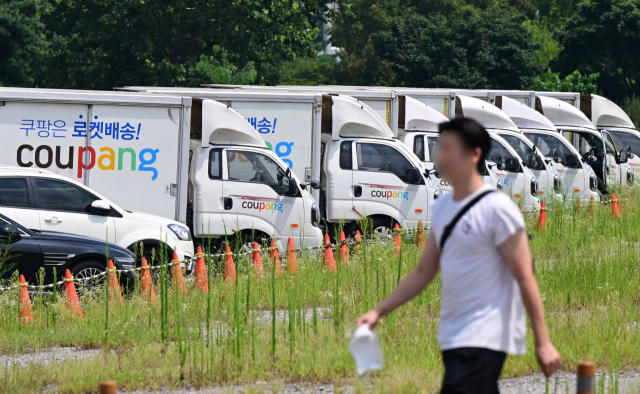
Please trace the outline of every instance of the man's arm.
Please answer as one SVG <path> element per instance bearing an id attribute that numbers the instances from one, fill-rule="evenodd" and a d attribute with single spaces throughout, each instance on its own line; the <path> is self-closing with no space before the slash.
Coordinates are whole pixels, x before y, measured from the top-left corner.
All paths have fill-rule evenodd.
<path id="1" fill-rule="evenodd" d="M 523 302 L 532 324 L 536 349 L 536 357 L 543 373 L 548 377 L 554 373 L 560 366 L 561 359 L 560 355 L 551 342 L 548 334 L 543 307 L 538 285 L 533 272 L 533 265 L 530 253 L 527 236 L 524 230 L 520 229 L 499 247 L 513 275 L 518 282 Z"/>
<path id="2" fill-rule="evenodd" d="M 357 327 L 366 322 L 372 330 L 381 317 L 391 312 L 412 299 L 420 293 L 435 277 L 439 269 L 440 252 L 437 246 L 433 232 L 430 232 L 423 254 L 417 267 L 403 279 L 396 289 L 373 309 L 357 319 Z"/>

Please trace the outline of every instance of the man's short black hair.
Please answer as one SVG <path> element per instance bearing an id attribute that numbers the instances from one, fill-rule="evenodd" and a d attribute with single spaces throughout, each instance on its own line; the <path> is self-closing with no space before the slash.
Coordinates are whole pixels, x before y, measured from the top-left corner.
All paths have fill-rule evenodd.
<path id="1" fill-rule="evenodd" d="M 446 131 L 455 132 L 460 136 L 464 146 L 469 150 L 473 150 L 476 148 L 481 148 L 481 158 L 478 164 L 478 172 L 481 174 L 485 172 L 485 160 L 491 147 L 491 139 L 489 134 L 483 126 L 474 119 L 460 117 L 462 118 L 456 118 L 448 122 L 439 123 L 439 132 L 442 133 Z"/>

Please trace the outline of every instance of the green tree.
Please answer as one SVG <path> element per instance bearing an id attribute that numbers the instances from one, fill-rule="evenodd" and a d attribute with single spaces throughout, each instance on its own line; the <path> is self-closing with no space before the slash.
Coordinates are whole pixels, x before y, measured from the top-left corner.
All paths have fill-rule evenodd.
<path id="1" fill-rule="evenodd" d="M 335 71 L 339 63 L 337 62 L 336 57 L 329 55 L 321 55 L 313 57 L 301 58 L 282 64 L 282 78 L 279 84 L 290 85 L 306 85 L 311 86 L 336 84 L 334 77 Z"/>
<path id="2" fill-rule="evenodd" d="M 438 15 L 423 17 L 408 9 L 401 16 L 391 19 L 388 31 L 372 34 L 372 40 L 380 50 L 380 57 L 393 65 L 394 76 L 390 84 L 403 86 L 514 89 L 533 83 L 535 77 L 541 70 L 541 66 L 530 61 L 540 46 L 531 41 L 530 32 L 522 25 L 523 17 L 497 8 L 491 8 L 458 18 L 449 23 L 444 16 Z"/>
<path id="3" fill-rule="evenodd" d="M 551 68 L 565 75 L 577 70 L 584 74 L 592 74 L 599 73 L 598 85 L 604 95 L 613 100 L 621 100 L 624 96 L 640 95 L 640 57 L 637 52 L 640 47 L 640 0 L 585 0 L 577 6 L 576 14 L 568 20 L 565 26 L 565 32 L 561 37 L 562 50 L 557 61 L 551 63 Z"/>
<path id="4" fill-rule="evenodd" d="M 198 87 L 202 84 L 236 84 L 243 85 L 252 84 L 255 82 L 257 75 L 254 62 L 248 62 L 244 68 L 240 70 L 233 64 L 229 62 L 227 53 L 217 45 L 213 47 L 214 55 L 212 56 L 201 55 L 200 60 L 195 66 L 195 68 L 190 79 L 190 85 Z"/>
<path id="5" fill-rule="evenodd" d="M 43 59 L 47 55 L 48 45 L 45 34 L 45 26 L 40 20 L 40 15 L 48 9 L 42 0 L 0 0 L 0 86 L 30 86 L 34 83 L 33 72 L 33 66 Z"/>
<path id="6" fill-rule="evenodd" d="M 226 61 L 241 70 L 246 69 L 252 61 L 257 72 L 255 83 L 263 83 L 262 69 L 266 66 L 304 54 L 311 55 L 310 44 L 318 34 L 317 19 L 325 9 L 324 0 L 238 0 L 234 1 L 216 0 L 160 0 L 152 1 L 136 0 L 49 0 L 55 8 L 44 20 L 50 31 L 49 37 L 54 53 L 50 60 L 43 65 L 40 77 L 41 85 L 62 88 L 111 89 L 115 86 L 130 85 L 187 85 L 210 71 L 215 64 L 205 64 L 216 58 L 212 48 L 214 44 L 225 51 Z"/>
<path id="7" fill-rule="evenodd" d="M 531 34 L 531 41 L 540 45 L 540 49 L 538 49 L 532 59 L 533 62 L 544 66 L 548 65 L 550 61 L 556 59 L 562 48 L 559 43 L 554 37 L 554 34 L 547 25 L 536 23 L 531 20 L 525 20 L 524 25 Z"/>
<path id="8" fill-rule="evenodd" d="M 599 77 L 599 73 L 583 75 L 578 71 L 575 71 L 564 78 L 565 79 L 560 78 L 560 73 L 554 73 L 548 68 L 546 74 L 542 74 L 537 77 L 533 85 L 527 89 L 538 91 L 567 92 L 578 92 L 584 94 L 596 94 L 598 89 L 597 80 Z"/>

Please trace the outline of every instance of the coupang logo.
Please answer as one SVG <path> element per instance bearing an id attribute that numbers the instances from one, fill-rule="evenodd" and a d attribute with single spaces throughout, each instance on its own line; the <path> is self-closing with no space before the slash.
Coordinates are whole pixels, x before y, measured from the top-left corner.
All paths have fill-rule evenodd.
<path id="1" fill-rule="evenodd" d="M 371 193 L 371 197 L 378 198 L 383 198 L 387 200 L 392 199 L 403 199 L 408 201 L 409 197 L 409 192 L 400 190 L 385 190 L 390 188 L 395 189 L 405 189 L 401 186 L 382 185 L 376 184 L 360 184 L 372 188 Z"/>
<path id="2" fill-rule="evenodd" d="M 17 164 L 22 167 L 31 167 L 35 164 L 38 168 L 48 168 L 52 166 L 62 169 L 72 169 L 77 168 L 77 178 L 82 178 L 82 169 L 91 170 L 97 165 L 99 169 L 107 171 L 116 169 L 120 171 L 130 166 L 131 171 L 152 172 L 151 178 L 154 182 L 158 176 L 158 170 L 152 166 L 156 161 L 159 149 L 144 148 L 137 152 L 134 148 L 128 147 L 115 149 L 110 147 L 103 147 L 99 148 L 80 146 L 71 146 L 65 147 L 50 144 L 38 145 L 23 144 L 17 148 Z M 20 130 L 24 131 L 28 138 L 30 133 L 33 138 L 52 139 L 55 144 L 56 138 L 78 138 L 78 142 L 87 140 L 87 123 L 82 121 L 83 115 L 79 115 L 80 121 L 75 121 L 73 127 L 69 126 L 62 120 L 41 120 L 23 119 Z M 103 143 L 111 140 L 138 141 L 141 133 L 141 123 L 119 122 L 98 122 L 98 116 L 94 116 L 95 122 L 90 122 L 89 131 L 92 140 L 99 140 Z M 25 151 L 33 152 L 33 161 L 24 159 Z M 87 156 L 87 163 L 82 159 Z M 127 159 L 130 164 L 125 166 Z"/>
<path id="3" fill-rule="evenodd" d="M 249 209 L 253 209 L 259 212 L 266 211 L 277 211 L 283 214 L 283 203 L 278 203 L 277 199 L 254 196 L 236 195 L 232 195 L 230 196 L 243 200 L 241 204 L 242 208 Z"/>

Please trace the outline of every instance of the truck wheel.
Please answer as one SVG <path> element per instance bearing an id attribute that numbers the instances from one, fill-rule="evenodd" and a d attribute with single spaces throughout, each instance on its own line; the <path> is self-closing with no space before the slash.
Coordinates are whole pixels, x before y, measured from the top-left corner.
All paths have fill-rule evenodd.
<path id="1" fill-rule="evenodd" d="M 106 276 L 91 279 L 87 279 L 102 273 L 106 272 L 106 265 L 93 261 L 86 261 L 78 264 L 71 269 L 71 272 L 74 278 L 81 281 L 75 283 L 80 297 L 87 295 L 87 291 L 92 292 L 96 292 L 101 289 L 105 282 Z"/>
<path id="2" fill-rule="evenodd" d="M 383 243 L 392 239 L 393 225 L 396 223 L 391 220 L 380 218 L 375 218 L 373 222 L 372 230 L 373 236 L 379 238 Z"/>

